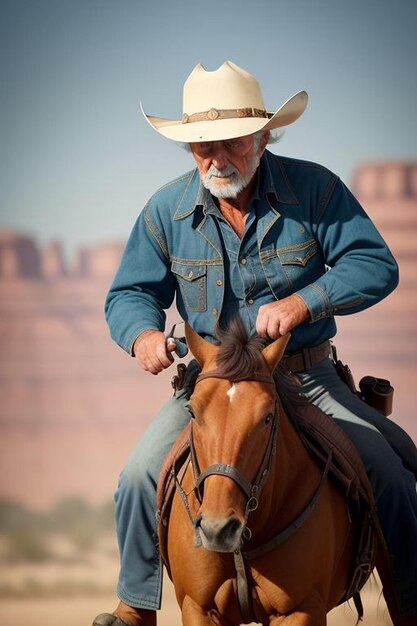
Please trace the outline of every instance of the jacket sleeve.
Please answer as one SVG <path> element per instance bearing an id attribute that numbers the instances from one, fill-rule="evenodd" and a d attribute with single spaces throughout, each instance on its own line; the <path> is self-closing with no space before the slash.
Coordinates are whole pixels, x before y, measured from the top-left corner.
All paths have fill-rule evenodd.
<path id="1" fill-rule="evenodd" d="M 377 303 L 394 290 L 398 283 L 398 266 L 388 247 L 371 220 L 353 195 L 340 180 L 336 178 L 336 182 L 327 202 L 314 219 L 315 234 L 320 245 L 327 271 L 318 280 L 297 292 L 307 304 L 313 322 L 331 315 L 343 315 L 361 311 Z"/>
<path id="2" fill-rule="evenodd" d="M 164 330 L 166 317 L 164 310 L 169 308 L 173 301 L 175 293 L 175 285 L 170 269 L 168 252 L 163 234 L 150 218 L 146 206 L 135 224 L 123 253 L 120 265 L 106 299 L 105 306 L 105 314 L 112 338 L 125 350 L 131 355 L 135 339 L 143 332 L 149 329 Z"/>

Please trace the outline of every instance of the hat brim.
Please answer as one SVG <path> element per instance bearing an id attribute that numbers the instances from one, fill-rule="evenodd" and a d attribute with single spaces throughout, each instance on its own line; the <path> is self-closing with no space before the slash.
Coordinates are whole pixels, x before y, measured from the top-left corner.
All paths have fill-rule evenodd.
<path id="1" fill-rule="evenodd" d="M 219 141 L 252 134 L 262 130 L 270 130 L 288 125 L 296 121 L 306 109 L 308 98 L 307 92 L 302 90 L 292 96 L 274 113 L 269 113 L 269 119 L 256 117 L 235 118 L 208 120 L 184 123 L 180 120 L 171 120 L 146 114 L 141 106 L 142 113 L 153 129 L 165 137 L 174 141 L 189 143 L 204 141 Z"/>

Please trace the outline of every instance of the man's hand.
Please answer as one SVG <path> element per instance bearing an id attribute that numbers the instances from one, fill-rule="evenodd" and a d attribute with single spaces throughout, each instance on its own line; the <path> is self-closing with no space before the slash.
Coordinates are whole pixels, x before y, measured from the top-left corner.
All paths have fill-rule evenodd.
<path id="1" fill-rule="evenodd" d="M 155 375 L 159 373 L 170 366 L 174 360 L 171 354 L 176 348 L 175 341 L 168 339 L 168 343 L 163 332 L 155 330 L 147 330 L 140 335 L 136 340 L 133 347 L 133 353 L 139 365 L 145 370 Z"/>
<path id="2" fill-rule="evenodd" d="M 297 295 L 295 293 L 287 298 L 263 305 L 259 309 L 256 324 L 257 333 L 261 336 L 274 340 L 284 335 L 309 317 L 309 311 L 303 299 Z"/>

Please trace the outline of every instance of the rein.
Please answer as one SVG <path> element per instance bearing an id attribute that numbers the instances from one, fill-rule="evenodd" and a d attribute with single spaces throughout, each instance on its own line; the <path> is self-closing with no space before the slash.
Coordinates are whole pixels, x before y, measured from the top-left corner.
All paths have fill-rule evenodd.
<path id="1" fill-rule="evenodd" d="M 228 464 L 212 464 L 201 473 L 194 444 L 192 425 L 190 436 L 190 458 L 195 481 L 194 491 L 200 504 L 203 498 L 202 489 L 207 476 L 216 475 L 222 476 L 232 479 L 242 490 L 247 498 L 244 527 L 242 534 L 242 541 L 247 541 L 252 537 L 252 533 L 247 524 L 249 514 L 258 508 L 260 494 L 267 480 L 273 458 L 275 454 L 279 430 L 279 404 L 277 399 L 275 406 L 272 427 L 264 455 L 255 478 L 252 483 L 240 473 L 236 467 Z M 298 516 L 284 529 L 267 542 L 250 550 L 243 551 L 241 547 L 234 552 L 234 560 L 237 576 L 237 592 L 239 604 L 245 623 L 256 622 L 256 618 L 253 610 L 245 561 L 253 559 L 263 555 L 277 547 L 291 537 L 305 522 L 313 510 L 319 499 L 323 487 L 326 481 L 332 460 L 332 450 L 330 449 L 322 475 L 318 486 L 310 501 Z M 275 385 L 274 378 L 261 372 L 254 372 L 248 376 L 232 379 L 214 370 L 201 373 L 196 380 L 196 384 L 203 380 L 210 378 L 224 379 L 234 383 L 245 381 L 257 381 Z M 196 527 L 197 518 L 193 517 L 188 502 L 188 497 L 176 475 L 175 483 L 192 524 Z M 201 539 L 196 532 L 196 547 L 202 546 Z"/>

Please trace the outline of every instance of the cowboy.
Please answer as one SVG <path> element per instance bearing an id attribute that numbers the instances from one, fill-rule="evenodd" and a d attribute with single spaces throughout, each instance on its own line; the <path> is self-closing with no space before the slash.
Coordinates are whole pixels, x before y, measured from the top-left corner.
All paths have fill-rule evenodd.
<path id="1" fill-rule="evenodd" d="M 307 92 L 299 91 L 273 113 L 266 111 L 258 80 L 230 60 L 211 73 L 198 64 L 184 83 L 182 119 L 170 120 L 144 114 L 151 126 L 166 138 L 188 146 L 197 168 L 159 189 L 140 214 L 129 239 L 106 302 L 106 315 L 113 339 L 147 371 L 155 375 L 171 365 L 176 344 L 164 336 L 165 312 L 175 300 L 179 313 L 202 337 L 215 342 L 216 328 L 225 327 L 230 319 L 239 314 L 249 332 L 273 339 L 288 332 L 292 333 L 286 358 L 306 397 L 336 420 L 357 446 L 372 484 L 397 583 L 397 596 L 404 624 L 417 623 L 417 503 L 414 474 L 410 470 L 417 458 L 414 445 L 400 428 L 360 400 L 340 379 L 330 358 L 329 340 L 336 334 L 335 315 L 355 313 L 379 302 L 397 286 L 398 270 L 394 258 L 364 210 L 337 176 L 320 165 L 275 155 L 266 148 L 274 133 L 296 121 L 307 107 Z M 156 613 L 161 601 L 162 569 L 156 545 L 155 489 L 163 459 L 190 418 L 187 405 L 190 388 L 185 384 L 158 414 L 131 455 L 121 475 L 115 501 L 121 568 L 117 592 L 120 602 L 113 614 L 102 614 L 93 621 L 95 626 L 156 625 Z M 411 459 L 408 469 L 399 455 L 397 442 L 402 440 L 403 456 Z"/>

